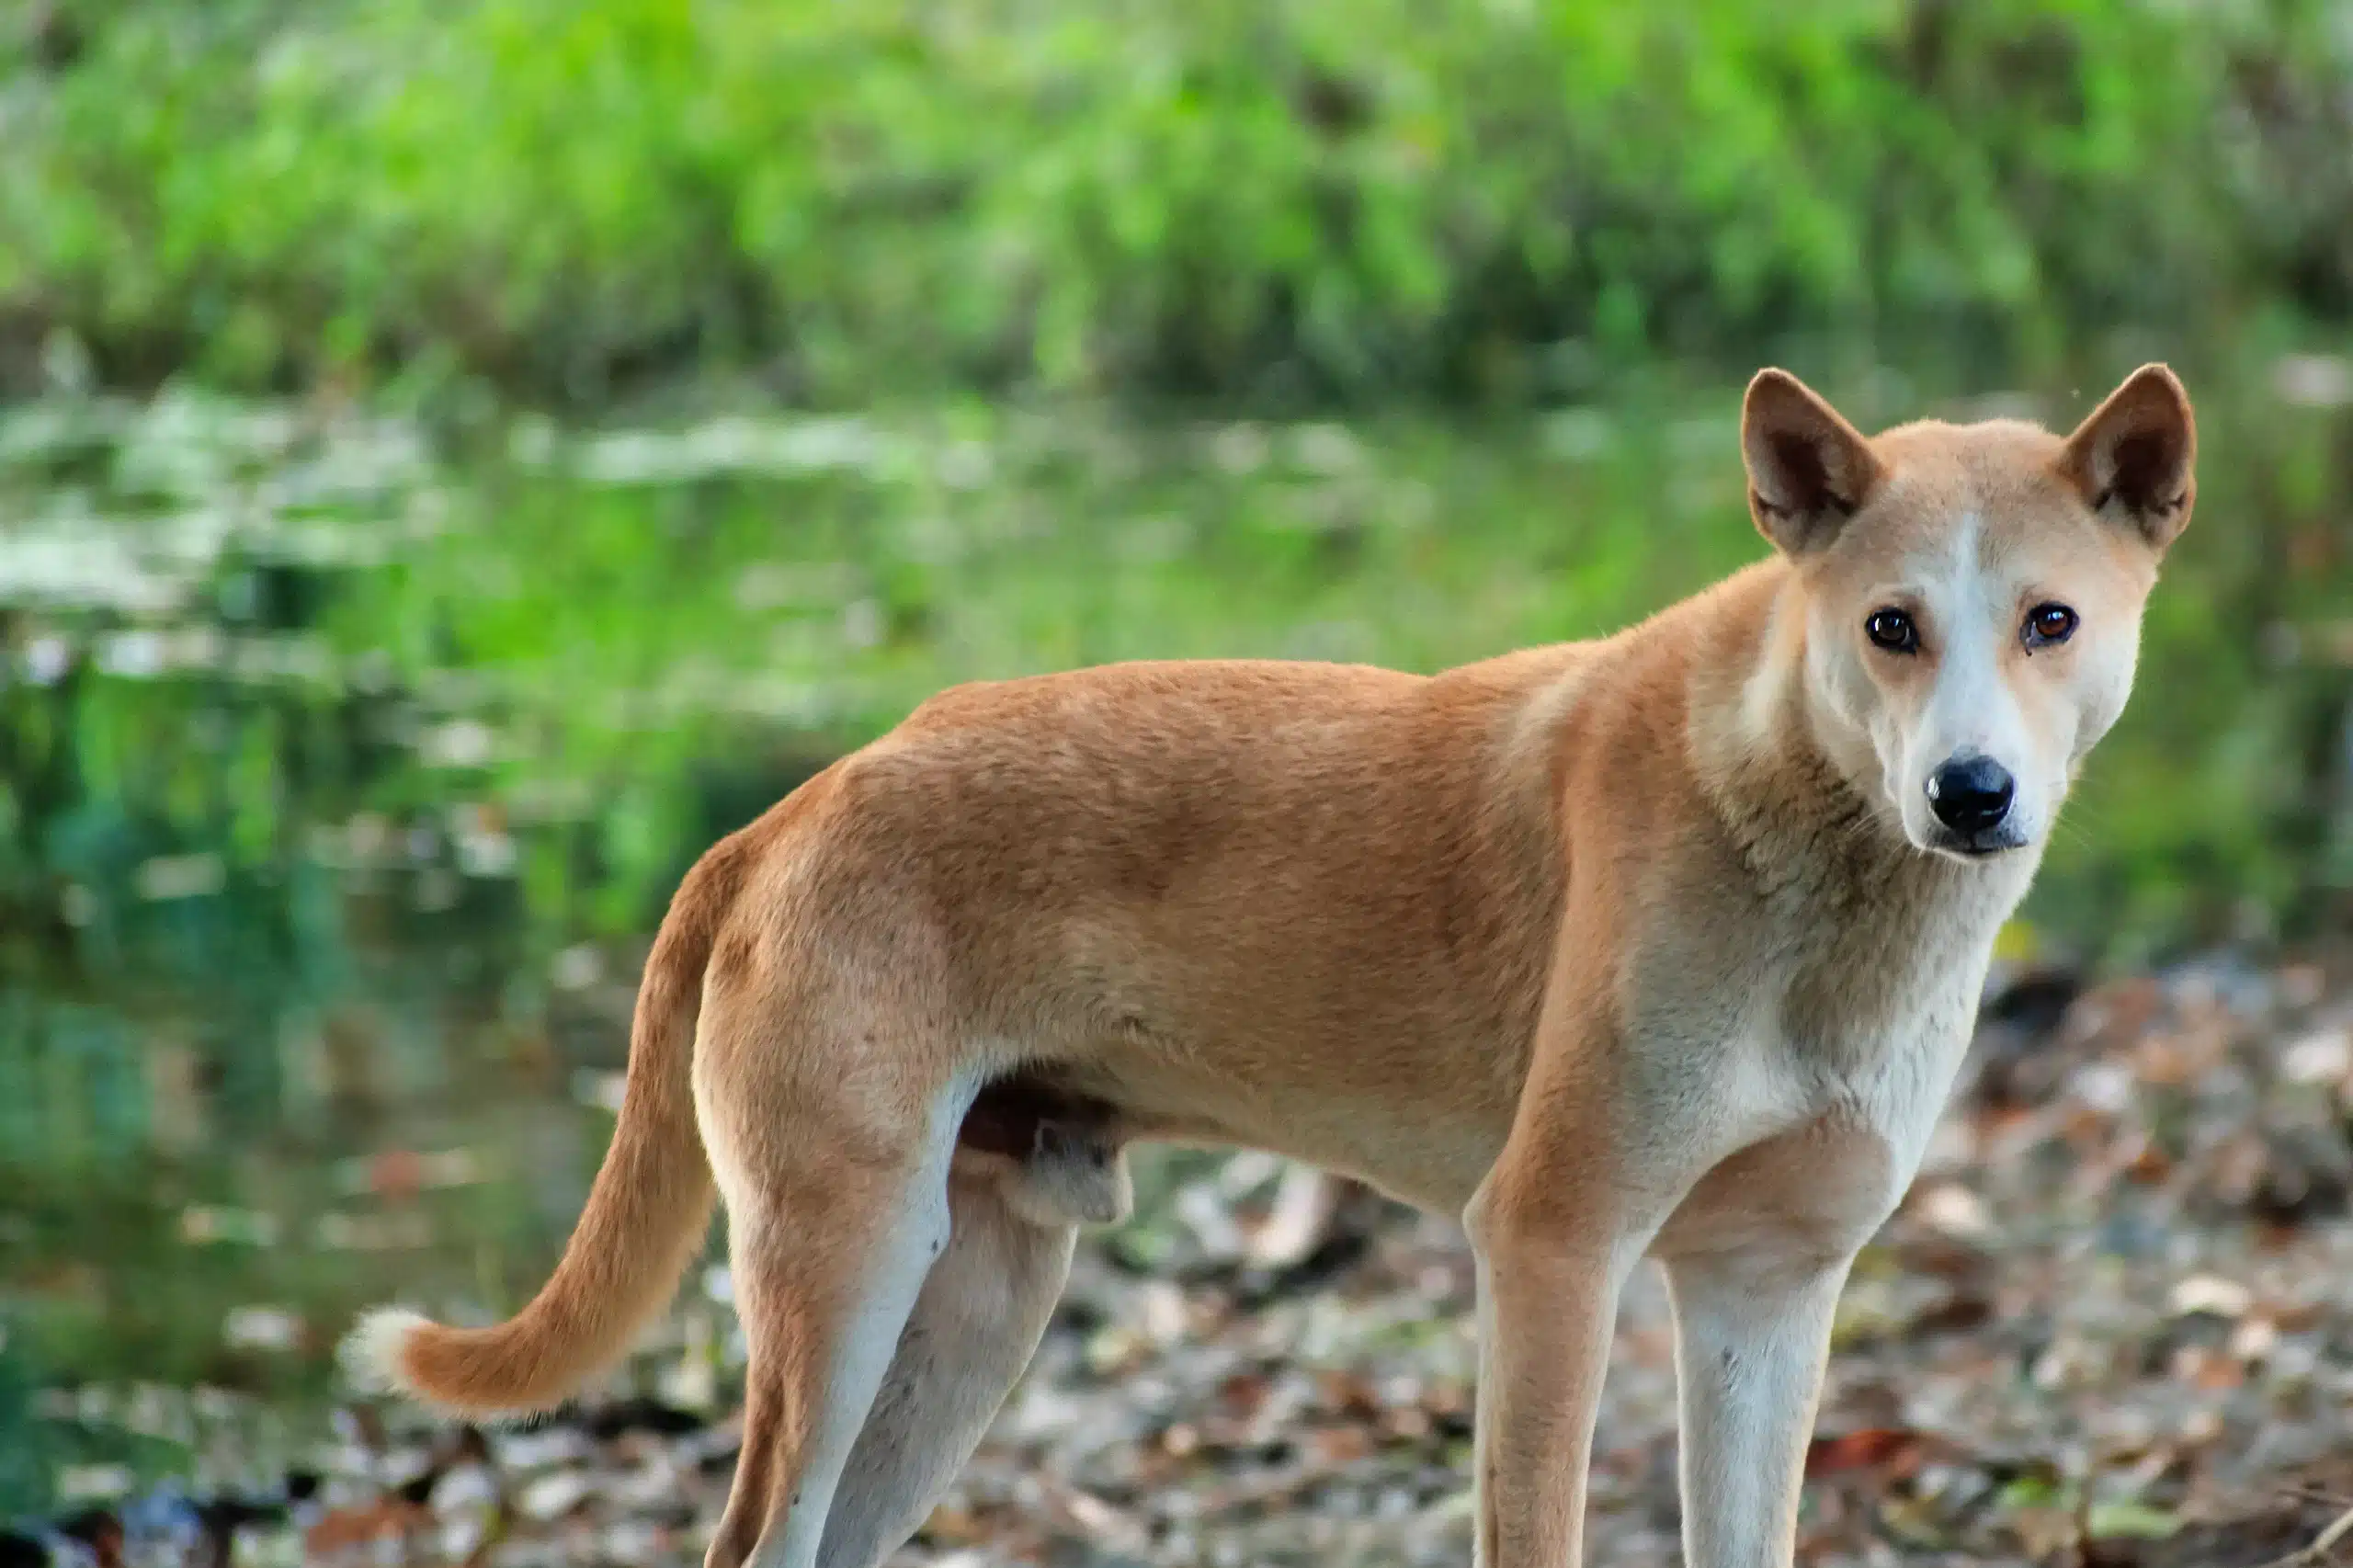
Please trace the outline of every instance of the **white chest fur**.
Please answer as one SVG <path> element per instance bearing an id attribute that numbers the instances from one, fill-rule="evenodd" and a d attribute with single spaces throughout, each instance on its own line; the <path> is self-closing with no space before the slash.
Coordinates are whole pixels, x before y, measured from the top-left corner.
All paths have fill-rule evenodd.
<path id="1" fill-rule="evenodd" d="M 2023 893 L 2031 868 L 1935 867 L 1888 886 L 1883 896 L 1836 897 L 1818 884 L 1789 890 L 1743 921 L 1677 922 L 1643 945 L 1620 993 L 1628 1032 L 1614 1121 L 1630 1154 L 1623 1176 L 1664 1222 L 1660 1248 L 1721 1244 L 1764 1224 L 1795 1227 L 1834 1251 L 1859 1244 L 1890 1212 L 1916 1170 L 1964 1053 L 1996 930 Z"/>

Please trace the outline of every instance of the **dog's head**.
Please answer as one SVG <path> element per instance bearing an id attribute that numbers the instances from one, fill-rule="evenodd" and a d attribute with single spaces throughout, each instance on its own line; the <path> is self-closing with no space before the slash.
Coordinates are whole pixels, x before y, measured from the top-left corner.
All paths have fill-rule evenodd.
<path id="1" fill-rule="evenodd" d="M 2121 712 L 2133 677 L 2143 607 L 2163 554 L 2188 520 L 2194 497 L 2195 420 L 2182 384 L 2162 365 L 2137 370 L 2065 439 L 2023 422 L 1915 423 L 1867 438 L 1792 375 L 1763 370 L 1747 389 L 1742 427 L 1753 515 L 1761 531 L 1793 563 L 1805 605 L 1805 679 L 1835 759 L 1860 788 L 1886 799 L 1917 848 L 1970 859 L 2039 844 L 2053 822 L 2079 762 Z"/>

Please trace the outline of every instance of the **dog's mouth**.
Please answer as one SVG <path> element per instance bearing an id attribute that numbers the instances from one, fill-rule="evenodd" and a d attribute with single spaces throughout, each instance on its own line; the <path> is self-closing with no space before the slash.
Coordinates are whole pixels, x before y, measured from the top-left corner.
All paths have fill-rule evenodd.
<path id="1" fill-rule="evenodd" d="M 1926 847 L 1931 852 L 1971 862 L 1989 860 L 2027 846 L 2029 842 L 2029 836 L 2012 823 L 2006 822 L 1985 829 L 1967 833 L 1958 832 L 1939 826 Z"/>

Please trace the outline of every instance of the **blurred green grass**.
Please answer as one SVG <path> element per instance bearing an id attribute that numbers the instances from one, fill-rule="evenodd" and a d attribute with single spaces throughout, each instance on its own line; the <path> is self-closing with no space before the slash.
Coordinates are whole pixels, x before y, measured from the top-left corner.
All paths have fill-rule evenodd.
<path id="1" fill-rule="evenodd" d="M 2122 324 L 2229 324 L 2353 306 L 2353 30 L 2325 0 L 2185 6 L 2145 0 L 1837 0 L 1788 14 L 1722 0 L 1656 7 L 1518 0 L 1212 0 L 1192 5 L 831 4 L 831 0 L 404 0 L 315 6 L 283 0 L 45 0 L 0 34 L 0 322 L 21 366 L 63 327 L 118 381 L 192 368 L 221 387 L 480 380 L 576 404 L 654 376 L 749 367 L 799 400 L 835 403 L 938 386 L 1325 399 L 1586 396 L 1628 359 L 1665 355 L 1737 363 L 1823 336 L 1902 343 L 1995 376 L 2045 372 L 2075 344 Z"/>

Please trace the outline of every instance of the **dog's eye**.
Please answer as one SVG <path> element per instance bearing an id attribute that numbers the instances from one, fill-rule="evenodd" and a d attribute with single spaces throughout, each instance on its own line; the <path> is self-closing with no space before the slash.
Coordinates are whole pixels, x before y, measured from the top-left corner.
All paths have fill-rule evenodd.
<path id="1" fill-rule="evenodd" d="M 1873 612 L 1866 622 L 1866 633 L 1876 646 L 1892 653 L 1911 653 L 1917 651 L 1919 642 L 1915 624 L 1908 613 L 1899 608 L 1883 608 Z"/>
<path id="2" fill-rule="evenodd" d="M 2022 629 L 2024 641 L 2029 648 L 2052 645 L 2065 642 L 2077 627 L 2080 619 L 2071 608 L 2056 603 L 2044 603 L 2030 610 Z"/>

